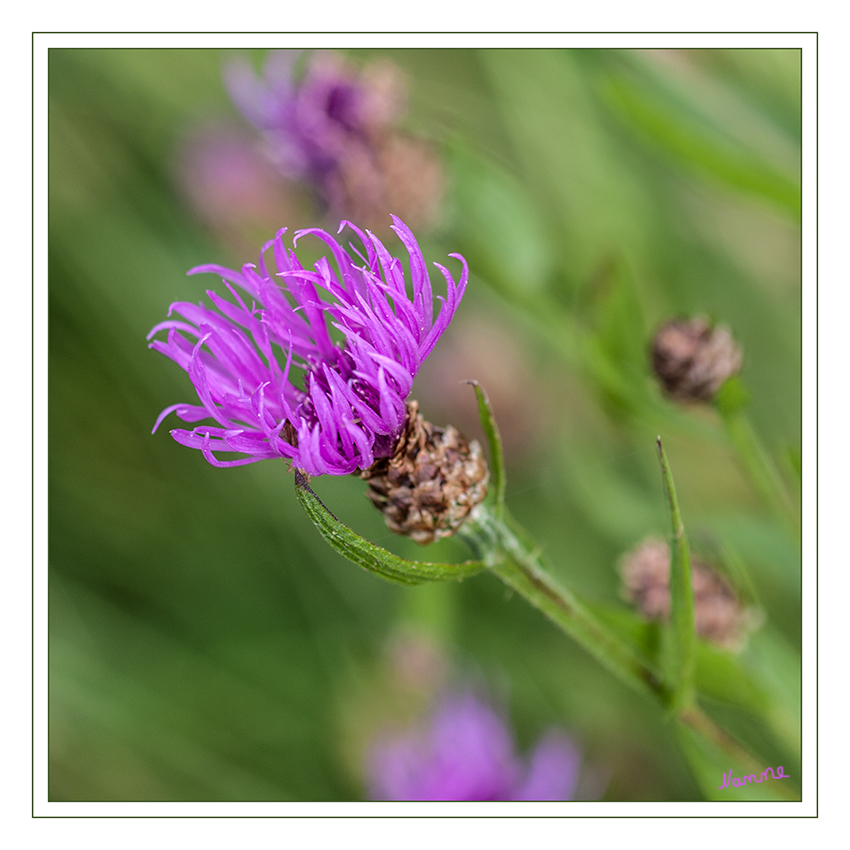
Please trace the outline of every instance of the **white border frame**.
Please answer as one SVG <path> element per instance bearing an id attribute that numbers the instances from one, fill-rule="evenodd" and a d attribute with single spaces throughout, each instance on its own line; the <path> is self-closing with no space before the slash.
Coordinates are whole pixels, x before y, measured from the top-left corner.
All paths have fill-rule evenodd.
<path id="1" fill-rule="evenodd" d="M 816 324 L 817 300 L 817 36 L 813 33 L 671 33 L 459 34 L 388 33 L 362 34 L 318 33 L 271 34 L 157 33 L 34 33 L 33 38 L 33 242 L 33 313 L 34 447 L 33 470 L 34 501 L 33 718 L 33 815 L 38 818 L 95 817 L 283 818 L 482 817 L 602 817 L 814 817 L 817 812 L 817 648 L 816 644 L 817 540 L 816 418 L 817 404 Z M 803 672 L 803 801 L 796 803 L 705 802 L 691 803 L 508 803 L 56 803 L 47 800 L 47 452 L 47 291 L 47 49 L 57 47 L 164 48 L 242 48 L 293 47 L 398 47 L 659 48 L 749 47 L 799 48 L 803 49 L 803 301 Z"/>

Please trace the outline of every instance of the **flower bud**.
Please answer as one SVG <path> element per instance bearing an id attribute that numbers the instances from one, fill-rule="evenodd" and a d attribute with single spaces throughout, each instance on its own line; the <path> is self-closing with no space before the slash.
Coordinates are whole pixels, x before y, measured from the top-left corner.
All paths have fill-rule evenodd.
<path id="1" fill-rule="evenodd" d="M 489 474 L 480 444 L 475 440 L 469 441 L 452 426 L 440 428 L 424 420 L 418 412 L 418 402 L 410 401 L 407 405 L 407 416 L 404 429 L 397 443 L 392 457 L 379 459 L 360 475 L 369 482 L 368 498 L 383 512 L 388 527 L 394 532 L 411 538 L 422 545 L 455 533 L 472 509 L 485 499 Z"/>
<path id="2" fill-rule="evenodd" d="M 743 607 L 726 579 L 708 564 L 692 558 L 692 582 L 694 598 L 695 629 L 698 635 L 728 649 L 737 650 L 742 647 L 747 632 L 754 622 L 751 612 Z M 648 538 L 639 544 L 623 558 L 620 564 L 624 596 L 636 606 L 642 615 L 649 619 L 670 620 L 671 600 L 669 587 L 671 555 L 667 543 L 657 538 Z"/>
<path id="3" fill-rule="evenodd" d="M 702 316 L 690 320 L 674 319 L 667 322 L 657 331 L 652 347 L 652 365 L 665 393 L 670 397 L 680 401 L 709 400 L 727 379 L 738 372 L 742 363 L 742 353 L 728 329 L 722 326 L 713 328 Z"/>

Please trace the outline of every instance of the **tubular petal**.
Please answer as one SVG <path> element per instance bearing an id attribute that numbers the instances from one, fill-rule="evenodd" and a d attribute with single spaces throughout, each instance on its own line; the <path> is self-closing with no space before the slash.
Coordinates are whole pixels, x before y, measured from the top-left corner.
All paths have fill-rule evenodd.
<path id="1" fill-rule="evenodd" d="M 195 267 L 189 273 L 214 273 L 224 281 L 225 296 L 208 289 L 209 305 L 175 302 L 170 309 L 182 317 L 158 323 L 149 334 L 150 347 L 170 358 L 188 373 L 200 403 L 168 406 L 156 420 L 154 431 L 170 412 L 191 423 L 208 418 L 217 424 L 170 432 L 179 443 L 200 450 L 209 463 L 222 468 L 281 456 L 311 475 L 346 474 L 371 466 L 377 456 L 387 456 L 403 428 L 406 412 L 405 403 L 419 368 L 456 311 L 469 277 L 464 259 L 459 283 L 440 265 L 447 291 L 435 321 L 432 291 L 423 256 L 410 229 L 394 216 L 394 228 L 410 258 L 411 279 L 409 288 L 400 263 L 374 234 L 343 221 L 363 243 L 363 252 L 347 251 L 328 232 L 315 228 L 295 231 L 293 246 L 303 237 L 314 236 L 326 245 L 336 268 L 323 256 L 308 270 L 283 245 L 284 228 L 266 243 L 256 265 L 246 263 L 239 272 L 212 263 Z M 215 456 L 220 451 L 236 452 L 246 457 L 224 461 Z M 330 329 L 342 332 L 344 344 L 334 343 Z M 165 330 L 166 340 L 152 338 Z M 295 381 L 303 373 L 303 385 Z"/>

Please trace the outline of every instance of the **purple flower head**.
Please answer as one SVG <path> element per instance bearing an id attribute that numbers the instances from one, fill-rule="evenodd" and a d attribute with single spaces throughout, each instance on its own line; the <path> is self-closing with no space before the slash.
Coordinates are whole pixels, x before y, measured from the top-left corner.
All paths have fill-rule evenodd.
<path id="1" fill-rule="evenodd" d="M 353 188 L 348 184 L 359 175 L 379 175 L 376 143 L 399 108 L 398 75 L 388 66 L 374 66 L 359 73 L 336 54 L 326 50 L 310 54 L 301 80 L 295 80 L 294 67 L 299 51 L 271 51 L 259 79 L 247 61 L 236 61 L 226 71 L 226 83 L 234 102 L 246 118 L 262 131 L 273 160 L 287 177 L 312 182 L 330 208 L 338 209 L 344 195 Z M 357 191 L 381 193 L 376 180 L 358 180 Z"/>
<path id="2" fill-rule="evenodd" d="M 263 246 L 257 266 L 245 264 L 239 272 L 216 265 L 202 265 L 189 273 L 214 272 L 222 278 L 232 300 L 207 290 L 212 306 L 177 302 L 168 311 L 182 316 L 156 325 L 147 338 L 167 330 L 166 340 L 154 339 L 149 346 L 169 357 L 188 372 L 201 404 L 175 404 L 162 411 L 153 431 L 170 411 L 189 423 L 211 418 L 215 424 L 170 432 L 180 444 L 199 449 L 213 466 L 232 466 L 281 456 L 311 475 L 342 475 L 370 467 L 376 458 L 391 456 L 406 419 L 406 400 L 417 372 L 454 315 L 468 282 L 468 266 L 461 255 L 451 254 L 464 265 L 458 284 L 442 265 L 434 263 L 446 279 L 447 293 L 435 318 L 432 291 L 423 256 L 412 232 L 395 215 L 393 228 L 410 255 L 411 299 L 400 260 L 392 257 L 378 238 L 343 220 L 362 241 L 365 251 L 360 266 L 330 233 L 314 228 L 295 232 L 292 248 L 305 235 L 315 235 L 329 247 L 337 268 L 324 256 L 310 269 L 303 268 L 294 251 L 283 248 L 284 228 Z M 246 456 L 235 460 L 217 459 L 215 451 L 235 452 Z M 265 254 L 270 249 L 275 263 L 270 270 Z"/>
<path id="3" fill-rule="evenodd" d="M 558 731 L 549 732 L 539 743 L 527 761 L 517 756 L 507 723 L 486 703 L 471 693 L 451 694 L 442 701 L 425 726 L 379 739 L 370 749 L 367 766 L 373 799 L 385 800 L 478 801 L 550 801 L 570 799 L 575 789 L 580 758 L 577 748 L 567 736 Z"/>

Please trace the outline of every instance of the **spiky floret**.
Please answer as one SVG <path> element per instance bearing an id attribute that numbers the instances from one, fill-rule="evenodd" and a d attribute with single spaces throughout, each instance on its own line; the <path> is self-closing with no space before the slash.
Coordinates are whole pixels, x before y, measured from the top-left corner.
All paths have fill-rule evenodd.
<path id="1" fill-rule="evenodd" d="M 171 405 L 159 415 L 154 430 L 171 411 L 190 423 L 212 418 L 217 424 L 170 432 L 179 443 L 201 450 L 210 464 L 227 467 L 281 456 L 311 475 L 346 474 L 370 467 L 376 458 L 389 457 L 404 427 L 407 399 L 417 372 L 454 315 L 468 282 L 468 266 L 461 255 L 450 254 L 463 264 L 458 283 L 444 266 L 434 263 L 446 279 L 446 295 L 436 316 L 425 261 L 414 234 L 394 215 L 393 228 L 409 255 L 410 288 L 401 264 L 373 234 L 343 220 L 339 232 L 348 226 L 361 240 L 366 255 L 344 249 L 332 235 L 316 227 L 295 232 L 292 251 L 283 246 L 284 227 L 262 248 L 257 266 L 245 264 L 239 272 L 213 264 L 198 266 L 188 273 L 218 273 L 233 300 L 207 290 L 212 306 L 177 301 L 168 311 L 183 318 L 160 322 L 147 337 L 167 330 L 166 339 L 153 339 L 149 346 L 171 358 L 189 374 L 200 403 Z M 299 240 L 309 234 L 325 242 L 335 263 L 322 256 L 310 269 L 302 266 L 294 250 Z M 237 452 L 242 458 L 226 460 L 216 457 L 215 451 Z M 335 341 L 330 328 L 338 330 L 342 339 Z M 271 249 L 273 267 L 265 261 Z"/>

